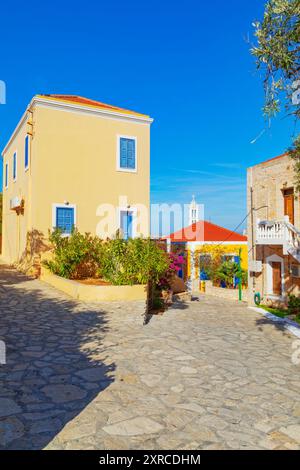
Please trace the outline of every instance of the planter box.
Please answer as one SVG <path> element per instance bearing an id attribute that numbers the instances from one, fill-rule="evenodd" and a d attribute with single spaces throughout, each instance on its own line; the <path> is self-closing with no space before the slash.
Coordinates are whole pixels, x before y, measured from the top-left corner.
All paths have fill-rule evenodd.
<path id="1" fill-rule="evenodd" d="M 99 286 L 82 284 L 76 281 L 63 278 L 53 274 L 46 268 L 42 266 L 40 279 L 46 282 L 52 286 L 78 300 L 89 302 L 114 301 L 147 301 L 147 285 L 119 286 Z"/>

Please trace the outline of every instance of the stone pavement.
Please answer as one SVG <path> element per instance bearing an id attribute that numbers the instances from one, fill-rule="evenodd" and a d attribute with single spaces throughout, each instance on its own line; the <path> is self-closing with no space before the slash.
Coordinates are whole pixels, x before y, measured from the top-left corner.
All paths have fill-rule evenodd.
<path id="1" fill-rule="evenodd" d="M 0 448 L 13 449 L 262 449 L 300 449 L 300 366 L 293 365 L 291 359 L 293 341 L 298 340 L 267 319 L 241 305 L 208 297 L 201 297 L 199 301 L 176 306 L 160 317 L 153 317 L 147 326 L 143 326 L 143 305 L 138 303 L 124 304 L 114 303 L 97 305 L 79 303 L 36 280 L 31 280 L 12 270 L 0 267 L 0 338 L 7 344 L 7 365 L 0 365 Z"/>

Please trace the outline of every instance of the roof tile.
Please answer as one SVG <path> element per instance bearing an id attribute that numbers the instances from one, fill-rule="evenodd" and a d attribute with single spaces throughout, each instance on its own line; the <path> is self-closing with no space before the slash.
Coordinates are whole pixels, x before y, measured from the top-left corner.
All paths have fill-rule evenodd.
<path id="1" fill-rule="evenodd" d="M 192 241 L 207 242 L 247 242 L 247 236 L 242 235 L 207 221 L 200 221 L 195 224 L 191 225 L 171 234 L 171 235 L 164 237 L 164 239 L 170 239 L 175 242 L 188 242 Z"/>

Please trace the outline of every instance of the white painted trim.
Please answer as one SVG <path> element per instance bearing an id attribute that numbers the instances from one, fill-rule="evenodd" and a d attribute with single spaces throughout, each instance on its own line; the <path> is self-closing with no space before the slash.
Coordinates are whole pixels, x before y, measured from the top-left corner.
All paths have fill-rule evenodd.
<path id="1" fill-rule="evenodd" d="M 6 189 L 7 191 L 9 184 L 9 162 L 7 162 L 9 161 L 5 162 L 4 167 L 4 176 L 3 174 L 4 180 L 4 189 Z M 6 165 L 7 167 L 7 181 L 6 178 Z M 8 184 L 5 184 L 6 183 Z"/>
<path id="2" fill-rule="evenodd" d="M 28 171 L 30 166 L 31 150 L 31 139 L 29 134 L 26 134 L 24 140 L 24 169 L 26 173 Z M 28 164 L 29 165 L 25 166 L 25 146 L 26 138 L 28 138 Z"/>
<path id="3" fill-rule="evenodd" d="M 128 120 L 133 121 L 138 123 L 142 123 L 151 124 L 153 121 L 153 119 L 149 117 L 141 115 L 123 113 L 115 110 L 111 110 L 100 108 L 96 106 L 81 105 L 73 103 L 69 103 L 65 101 L 52 100 L 51 98 L 35 96 L 32 100 L 31 105 L 39 105 L 51 107 L 57 109 L 61 109 L 65 111 L 75 111 L 98 115 L 100 116 L 109 117 L 121 120 Z"/>
<path id="4" fill-rule="evenodd" d="M 285 292 L 285 280 L 284 263 L 284 259 L 281 257 L 275 254 L 272 255 L 266 258 L 266 263 L 267 285 L 267 295 L 268 297 L 280 300 L 284 298 Z M 281 278 L 282 296 L 276 296 L 273 292 L 273 270 L 272 263 L 275 262 L 280 262 L 281 264 Z"/>
<path id="5" fill-rule="evenodd" d="M 137 208 L 135 207 L 129 206 L 131 207 L 124 207 L 120 206 L 122 207 L 118 207 L 118 227 L 120 231 L 121 229 L 121 212 L 132 212 L 133 214 L 132 233 L 132 238 L 136 238 L 137 236 Z"/>
<path id="6" fill-rule="evenodd" d="M 118 133 L 117 138 L 117 144 L 116 159 L 117 171 L 128 173 L 137 173 L 138 165 L 138 155 L 137 140 L 137 136 L 119 135 Z M 129 139 L 135 141 L 135 168 L 133 169 L 125 168 L 121 168 L 120 165 L 120 142 L 121 138 Z"/>
<path id="7" fill-rule="evenodd" d="M 75 112 L 83 114 L 94 115 L 99 117 L 112 119 L 122 121 L 129 121 L 144 125 L 148 125 L 152 124 L 153 120 L 152 118 L 142 115 L 140 116 L 132 114 L 128 114 L 115 111 L 102 109 L 92 106 L 92 107 L 84 105 L 67 103 L 68 102 L 60 102 L 56 100 L 52 100 L 45 97 L 34 96 L 27 107 L 25 112 L 22 117 L 12 134 L 8 142 L 2 151 L 2 155 L 7 151 L 10 145 L 19 131 L 24 122 L 27 117 L 28 110 L 35 106 L 46 107 L 63 111 L 71 112 Z"/>
<path id="8" fill-rule="evenodd" d="M 9 140 L 1 153 L 2 157 L 4 156 L 14 139 L 17 134 L 27 120 L 28 109 L 30 106 L 29 104 L 17 125 L 12 134 Z"/>
<path id="9" fill-rule="evenodd" d="M 12 181 L 15 182 L 17 181 L 18 173 L 18 152 L 16 149 L 13 153 L 12 160 Z M 15 162 L 16 162 L 15 169 L 15 179 L 14 176 L 14 158 L 16 155 Z"/>
<path id="10" fill-rule="evenodd" d="M 77 208 L 76 204 L 55 203 L 54 203 L 52 205 L 52 231 L 55 230 L 56 226 L 56 209 L 59 208 L 69 208 L 74 209 L 74 225 L 76 228 L 77 224 Z M 63 236 L 69 236 L 69 234 L 63 234 Z"/>

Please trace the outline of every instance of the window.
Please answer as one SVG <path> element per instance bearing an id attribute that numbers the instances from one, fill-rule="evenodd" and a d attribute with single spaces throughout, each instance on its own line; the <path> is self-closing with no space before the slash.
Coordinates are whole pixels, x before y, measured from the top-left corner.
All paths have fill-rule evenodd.
<path id="1" fill-rule="evenodd" d="M 74 226 L 75 226 L 76 220 L 75 206 L 65 205 L 53 204 L 53 227 L 61 229 L 62 233 L 65 235 L 70 235 Z"/>
<path id="2" fill-rule="evenodd" d="M 119 170 L 126 171 L 132 171 L 132 172 L 136 171 L 136 146 L 137 148 L 136 142 L 136 138 L 133 137 L 119 136 L 118 141 L 118 160 L 117 165 Z"/>
<path id="3" fill-rule="evenodd" d="M 200 267 L 206 266 L 210 264 L 212 260 L 212 258 L 211 254 L 200 254 L 199 259 Z"/>
<path id="4" fill-rule="evenodd" d="M 25 170 L 28 169 L 29 165 L 29 136 L 27 135 L 26 134 L 25 141 L 24 158 L 24 162 Z"/>
<path id="5" fill-rule="evenodd" d="M 15 152 L 13 156 L 13 180 L 16 181 L 17 177 L 17 152 Z"/>
<path id="6" fill-rule="evenodd" d="M 228 254 L 226 255 L 222 255 L 222 262 L 231 262 L 238 263 L 239 261 L 239 257 L 232 254 Z"/>
<path id="7" fill-rule="evenodd" d="M 9 187 L 8 186 L 8 163 L 6 163 L 5 166 L 5 188 Z"/>
<path id="8" fill-rule="evenodd" d="M 292 265 L 291 268 L 291 273 L 292 277 L 299 278 L 300 278 L 300 265 Z"/>

